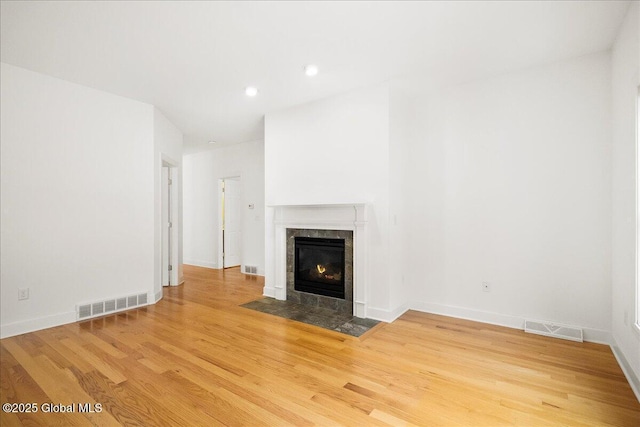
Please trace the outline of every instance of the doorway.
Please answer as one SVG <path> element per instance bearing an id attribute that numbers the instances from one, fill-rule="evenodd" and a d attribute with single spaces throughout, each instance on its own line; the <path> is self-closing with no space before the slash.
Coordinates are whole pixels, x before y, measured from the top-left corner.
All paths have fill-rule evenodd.
<path id="1" fill-rule="evenodd" d="M 218 238 L 219 246 L 218 265 L 222 268 L 236 267 L 241 265 L 242 219 L 241 202 L 242 204 L 241 189 L 241 181 L 239 176 L 223 178 L 219 180 L 218 192 L 219 198 L 219 240 Z"/>
<path id="2" fill-rule="evenodd" d="M 171 161 L 163 158 L 161 170 L 161 275 L 161 286 L 175 286 L 179 284 L 178 275 L 178 231 L 177 226 L 178 218 L 177 165 Z"/>

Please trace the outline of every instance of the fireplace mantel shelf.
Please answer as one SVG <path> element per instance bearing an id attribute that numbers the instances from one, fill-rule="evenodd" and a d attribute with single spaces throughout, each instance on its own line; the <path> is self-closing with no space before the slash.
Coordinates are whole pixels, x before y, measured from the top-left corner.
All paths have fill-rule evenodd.
<path id="1" fill-rule="evenodd" d="M 276 204 L 266 205 L 267 208 L 282 209 L 337 209 L 362 209 L 367 207 L 371 203 L 367 202 L 355 202 L 351 203 L 318 203 L 302 204 L 294 205 L 280 204 Z"/>
<path id="2" fill-rule="evenodd" d="M 267 204 L 266 207 L 275 208 L 331 208 L 355 207 L 364 207 L 370 204 L 370 202 L 359 201 L 361 202 L 337 203 L 330 203 L 324 204 L 320 203 L 302 204 Z"/>

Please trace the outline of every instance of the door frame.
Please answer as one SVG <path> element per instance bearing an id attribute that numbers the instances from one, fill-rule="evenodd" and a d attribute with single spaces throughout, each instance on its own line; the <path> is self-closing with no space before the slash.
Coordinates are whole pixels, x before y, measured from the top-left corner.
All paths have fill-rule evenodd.
<path id="1" fill-rule="evenodd" d="M 180 284 L 179 277 L 179 226 L 180 222 L 179 213 L 179 194 L 178 190 L 180 184 L 179 163 L 162 153 L 161 156 L 161 168 L 165 167 L 169 168 L 169 175 L 172 181 L 170 188 L 169 209 L 172 226 L 169 233 L 169 241 L 170 245 L 169 249 L 170 263 L 172 269 L 169 275 L 169 286 L 177 286 Z M 161 245 L 160 254 L 161 258 L 160 267 L 160 285 L 164 288 L 163 277 L 164 260 L 162 259 L 164 251 L 164 243 L 162 237 L 162 227 L 166 226 L 162 222 L 162 212 L 160 212 L 160 247 Z M 169 195 L 162 191 L 164 187 L 161 181 L 160 191 L 161 195 L 160 208 L 162 211 L 163 202 Z"/>
<path id="2" fill-rule="evenodd" d="M 225 180 L 235 180 L 242 182 L 241 175 L 230 175 L 218 179 L 217 191 L 218 193 L 218 215 L 217 236 L 218 249 L 217 254 L 217 264 L 219 269 L 224 269 L 224 236 L 223 228 L 224 226 L 224 193 L 223 188 Z M 241 257 L 240 267 L 242 268 L 243 262 Z"/>

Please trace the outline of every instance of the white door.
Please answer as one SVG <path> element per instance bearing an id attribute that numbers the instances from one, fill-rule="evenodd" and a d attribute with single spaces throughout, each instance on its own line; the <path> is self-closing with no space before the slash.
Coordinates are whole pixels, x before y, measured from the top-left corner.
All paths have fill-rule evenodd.
<path id="1" fill-rule="evenodd" d="M 239 178 L 226 178 L 224 182 L 223 213 L 223 268 L 238 266 L 241 264 L 241 243 L 242 239 L 241 224 L 241 206 L 240 183 Z"/>
<path id="2" fill-rule="evenodd" d="M 170 286 L 171 268 L 171 196 L 170 173 L 170 167 L 162 167 L 162 188 L 161 192 L 162 212 L 162 240 L 161 244 L 162 250 L 162 286 Z"/>

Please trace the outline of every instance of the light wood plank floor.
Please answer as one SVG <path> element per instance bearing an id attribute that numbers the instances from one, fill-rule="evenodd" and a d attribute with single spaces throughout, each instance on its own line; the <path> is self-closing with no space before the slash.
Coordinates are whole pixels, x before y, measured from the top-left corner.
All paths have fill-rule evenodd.
<path id="1" fill-rule="evenodd" d="M 121 425 L 320 425 L 376 426 L 381 425 L 454 426 L 640 426 L 640 406 L 607 345 L 571 342 L 531 335 L 516 330 L 411 311 L 393 323 L 379 325 L 359 339 L 238 307 L 261 296 L 263 279 L 241 275 L 237 269 L 222 271 L 185 266 L 185 285 L 164 290 L 164 299 L 154 306 L 1 340 L 1 402 L 37 403 L 38 413 L 1 413 L 0 425 Z M 42 409 L 44 403 L 71 405 L 75 412 L 45 413 Z M 101 404 L 102 412 L 79 413 L 79 403 Z"/>

